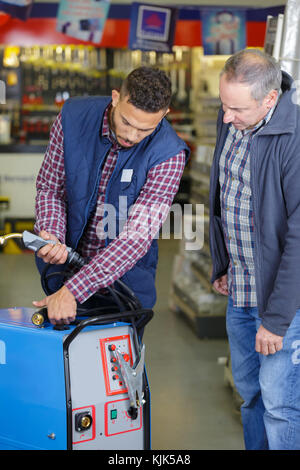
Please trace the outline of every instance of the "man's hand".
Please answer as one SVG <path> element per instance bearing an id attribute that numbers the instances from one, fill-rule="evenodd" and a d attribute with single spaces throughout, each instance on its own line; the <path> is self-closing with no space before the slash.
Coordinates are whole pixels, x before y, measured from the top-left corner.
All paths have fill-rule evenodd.
<path id="1" fill-rule="evenodd" d="M 52 240 L 56 241 L 56 244 L 48 244 L 38 250 L 37 255 L 38 257 L 42 258 L 45 263 L 56 264 L 63 264 L 67 261 L 68 252 L 65 245 L 60 243 L 56 236 L 47 232 L 43 230 L 38 235 L 45 240 Z"/>
<path id="2" fill-rule="evenodd" d="M 49 321 L 53 324 L 68 324 L 75 320 L 76 314 L 76 306 L 77 306 L 75 298 L 66 286 L 64 286 L 53 294 L 39 301 L 34 301 L 33 305 L 40 308 L 47 307 Z"/>
<path id="3" fill-rule="evenodd" d="M 256 342 L 255 347 L 256 351 L 264 355 L 274 354 L 282 349 L 283 345 L 283 337 L 276 335 L 272 333 L 266 329 L 261 325 L 258 330 L 256 336 Z"/>
<path id="4" fill-rule="evenodd" d="M 227 274 L 220 277 L 220 278 L 215 280 L 213 284 L 214 289 L 218 292 L 223 295 L 228 295 L 228 281 Z"/>

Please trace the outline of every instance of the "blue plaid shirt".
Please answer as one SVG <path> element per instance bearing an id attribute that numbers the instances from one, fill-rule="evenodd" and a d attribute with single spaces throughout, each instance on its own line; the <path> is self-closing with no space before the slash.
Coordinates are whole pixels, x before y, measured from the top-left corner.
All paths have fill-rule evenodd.
<path id="1" fill-rule="evenodd" d="M 250 150 L 253 137 L 268 123 L 271 118 L 276 106 L 274 106 L 262 121 L 249 130 L 240 131 L 230 124 L 228 133 L 219 162 L 220 173 L 219 178 L 221 193 L 220 198 L 223 230 L 230 261 L 228 271 L 228 281 L 229 293 L 236 307 L 250 307 L 257 306 L 254 266 L 254 234 L 253 212 L 250 181 Z"/>

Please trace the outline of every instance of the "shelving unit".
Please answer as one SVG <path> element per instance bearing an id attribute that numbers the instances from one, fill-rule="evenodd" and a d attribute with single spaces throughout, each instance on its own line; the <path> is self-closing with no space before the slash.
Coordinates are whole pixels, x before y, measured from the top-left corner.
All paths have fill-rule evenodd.
<path id="1" fill-rule="evenodd" d="M 171 79 L 173 95 L 172 110 L 179 114 L 189 112 L 190 91 L 191 87 L 189 71 L 191 53 L 189 49 L 184 47 L 175 47 L 172 53 L 149 52 L 98 48 L 93 46 L 61 44 L 61 45 L 28 46 L 24 47 L 14 46 L 0 46 L 0 80 L 5 83 L 6 91 L 6 103 L 1 107 L 0 114 L 4 123 L 8 122 L 7 136 L 2 140 L 0 131 L 0 144 L 32 144 L 47 143 L 51 126 L 66 99 L 73 96 L 110 95 L 113 88 L 119 89 L 124 78 L 135 68 L 142 65 L 155 66 L 164 70 Z"/>
<path id="2" fill-rule="evenodd" d="M 216 137 L 216 123 L 220 102 L 218 96 L 218 77 L 227 56 L 204 56 L 201 48 L 194 48 L 192 54 L 192 86 L 193 94 L 191 102 L 191 108 L 194 118 L 193 122 L 195 151 L 193 152 L 189 168 L 190 186 L 189 203 L 193 205 L 194 234 L 197 230 L 202 233 L 201 239 L 202 243 L 196 251 L 185 251 L 185 240 L 183 240 L 181 249 L 175 262 L 170 305 L 172 309 L 181 312 L 191 323 L 198 337 L 217 338 L 226 338 L 225 316 L 227 299 L 213 290 L 210 280 L 211 272 L 211 262 L 209 246 L 209 189 L 210 173 Z M 203 216 L 201 220 L 196 216 L 197 205 L 203 205 Z"/>

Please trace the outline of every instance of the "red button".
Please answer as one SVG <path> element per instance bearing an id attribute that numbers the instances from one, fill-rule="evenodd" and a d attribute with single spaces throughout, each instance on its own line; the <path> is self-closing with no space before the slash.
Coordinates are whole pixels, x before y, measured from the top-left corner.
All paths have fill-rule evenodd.
<path id="1" fill-rule="evenodd" d="M 115 351 L 116 347 L 113 343 L 112 345 L 109 345 L 108 348 L 110 351 Z"/>
<path id="2" fill-rule="evenodd" d="M 123 354 L 123 358 L 125 362 L 128 362 L 130 358 L 131 357 L 127 354 Z"/>

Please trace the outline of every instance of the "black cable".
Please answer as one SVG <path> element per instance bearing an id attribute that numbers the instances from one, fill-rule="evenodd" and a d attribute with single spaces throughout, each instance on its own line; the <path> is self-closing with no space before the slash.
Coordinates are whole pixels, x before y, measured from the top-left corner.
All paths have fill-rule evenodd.
<path id="1" fill-rule="evenodd" d="M 120 280 L 115 281 L 114 285 L 118 285 L 119 289 L 117 289 L 111 286 L 106 287 L 109 294 L 109 296 L 101 294 L 99 291 L 94 294 L 93 298 L 107 301 L 107 300 L 111 301 L 116 305 L 102 306 L 91 308 L 77 307 L 77 312 L 79 316 L 89 317 L 94 314 L 104 311 L 109 315 L 111 309 L 116 309 L 116 311 L 122 313 L 129 309 L 129 311 L 134 312 L 143 309 L 143 308 L 139 300 L 135 294 L 124 282 Z M 49 262 L 43 270 L 41 274 L 41 283 L 43 288 L 47 295 L 50 295 L 56 291 L 49 288 L 49 279 L 58 276 L 62 278 L 62 282 L 71 274 L 70 270 L 60 271 L 47 274 L 48 268 L 52 266 Z M 131 315 L 129 319 L 133 328 L 133 338 L 137 352 L 141 347 L 138 334 L 149 320 L 145 318 L 137 316 Z M 78 267 L 82 267 L 82 262 L 83 258 L 80 257 L 80 263 L 78 263 Z M 74 263 L 76 266 L 76 257 Z M 148 314 L 146 318 L 150 318 Z"/>
<path id="2" fill-rule="evenodd" d="M 60 276 L 64 278 L 65 278 L 66 272 L 59 271 L 47 274 L 46 276 L 46 273 L 50 265 L 51 264 L 46 265 L 46 266 L 41 274 L 41 281 L 42 287 L 46 294 L 49 295 L 53 294 L 56 291 L 49 288 L 48 280 L 53 277 L 57 277 Z"/>
<path id="3" fill-rule="evenodd" d="M 142 308 L 142 307 L 139 300 L 135 294 L 124 282 L 119 279 L 115 281 L 115 284 L 119 284 L 121 288 L 127 292 L 127 293 L 131 298 L 134 302 L 136 304 L 137 308 Z"/>
<path id="4" fill-rule="evenodd" d="M 121 302 L 119 296 L 118 297 L 118 292 L 113 289 L 112 287 L 108 286 L 107 285 L 107 290 L 109 291 L 115 302 L 119 307 L 120 309 L 120 311 L 125 311 L 126 309 L 125 305 Z"/>
<path id="5" fill-rule="evenodd" d="M 119 310 L 117 306 L 112 305 L 110 306 L 106 306 L 90 308 L 85 308 L 77 307 L 77 312 L 79 316 L 89 316 L 92 314 L 100 314 L 101 312 L 108 313 L 114 313 L 119 312 Z"/>
<path id="6" fill-rule="evenodd" d="M 128 293 L 129 297 L 123 293 L 116 289 L 110 286 L 106 287 L 110 295 L 112 300 L 119 308 L 121 312 L 125 311 L 128 306 L 133 310 L 138 309 L 142 307 L 139 301 L 131 289 L 126 286 L 122 281 L 118 280 L 115 282 L 120 285 L 122 289 Z M 41 274 L 41 281 L 42 287 L 46 294 L 49 295 L 53 294 L 56 290 L 51 290 L 49 286 L 49 279 L 56 277 L 61 277 L 62 281 L 67 278 L 68 271 L 57 271 L 47 274 L 48 269 L 52 266 L 49 262 L 44 268 Z M 99 291 L 94 294 L 95 298 L 99 299 L 107 300 L 108 296 L 100 294 Z"/>

